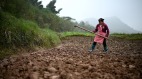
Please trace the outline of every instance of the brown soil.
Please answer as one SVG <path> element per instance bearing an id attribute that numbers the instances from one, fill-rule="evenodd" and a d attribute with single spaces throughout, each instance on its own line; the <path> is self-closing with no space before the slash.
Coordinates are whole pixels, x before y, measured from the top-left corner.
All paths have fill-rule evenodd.
<path id="1" fill-rule="evenodd" d="M 99 44 L 97 44 L 95 51 L 92 52 L 94 53 L 88 53 L 88 50 L 91 45 L 93 38 L 91 37 L 81 37 L 77 36 L 75 37 L 68 37 L 62 41 L 62 44 L 54 48 L 49 49 L 45 50 L 42 50 L 28 54 L 16 55 L 0 60 L 0 79 L 141 79 L 142 77 L 142 48 L 141 43 L 142 45 L 142 40 L 137 40 L 133 41 L 115 38 L 114 37 L 110 37 L 111 40 L 108 40 L 107 42 L 109 49 L 108 53 L 103 52 L 103 46 Z"/>

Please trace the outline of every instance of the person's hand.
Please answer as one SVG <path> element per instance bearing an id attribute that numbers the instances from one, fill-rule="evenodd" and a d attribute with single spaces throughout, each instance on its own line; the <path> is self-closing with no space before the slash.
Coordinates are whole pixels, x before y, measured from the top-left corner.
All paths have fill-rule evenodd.
<path id="1" fill-rule="evenodd" d="M 97 33 L 94 31 L 92 31 L 92 33 Z"/>
<path id="2" fill-rule="evenodd" d="M 108 38 L 109 36 L 107 33 L 105 37 Z"/>

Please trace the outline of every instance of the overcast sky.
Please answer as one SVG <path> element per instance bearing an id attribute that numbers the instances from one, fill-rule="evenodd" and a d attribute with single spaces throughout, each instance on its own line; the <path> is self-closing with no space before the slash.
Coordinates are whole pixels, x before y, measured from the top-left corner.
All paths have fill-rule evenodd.
<path id="1" fill-rule="evenodd" d="M 56 5 L 56 9 L 63 8 L 63 11 L 62 9 L 59 15 L 62 16 L 69 16 L 77 20 L 78 21 L 85 20 L 83 19 L 90 18 L 94 18 L 98 19 L 98 18 L 102 17 L 102 18 L 115 16 L 117 17 L 128 25 L 132 27 L 136 30 L 142 31 L 142 0 L 57 0 L 56 4 L 54 5 Z M 44 7 L 52 0 L 38 0 L 43 2 Z"/>

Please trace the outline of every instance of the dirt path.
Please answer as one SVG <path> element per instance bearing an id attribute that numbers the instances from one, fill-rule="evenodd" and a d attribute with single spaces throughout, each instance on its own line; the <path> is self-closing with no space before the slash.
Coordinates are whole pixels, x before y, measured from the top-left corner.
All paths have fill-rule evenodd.
<path id="1" fill-rule="evenodd" d="M 62 44 L 57 47 L 51 49 L 38 51 L 39 52 L 34 52 L 30 54 L 25 54 L 16 56 L 12 56 L 3 60 L 0 61 L 0 79 L 141 79 L 142 77 L 142 45 L 141 47 L 142 42 L 141 40 L 137 41 L 128 41 L 111 37 L 112 40 L 108 40 L 107 42 L 109 46 L 109 50 L 111 50 L 107 53 L 105 53 L 104 54 L 102 45 L 98 45 L 96 46 L 96 50 L 91 54 L 90 55 L 87 51 L 91 45 L 93 38 L 89 37 L 69 37 L 62 41 Z"/>

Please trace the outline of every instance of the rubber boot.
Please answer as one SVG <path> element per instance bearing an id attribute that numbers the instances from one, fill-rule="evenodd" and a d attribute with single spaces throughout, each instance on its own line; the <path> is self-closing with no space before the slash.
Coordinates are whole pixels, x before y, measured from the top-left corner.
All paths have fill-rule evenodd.
<path id="1" fill-rule="evenodd" d="M 93 43 L 91 49 L 87 51 L 91 52 L 95 49 L 96 43 Z"/>
<path id="2" fill-rule="evenodd" d="M 104 48 L 104 52 L 107 52 L 108 51 L 108 47 L 106 45 Z"/>

